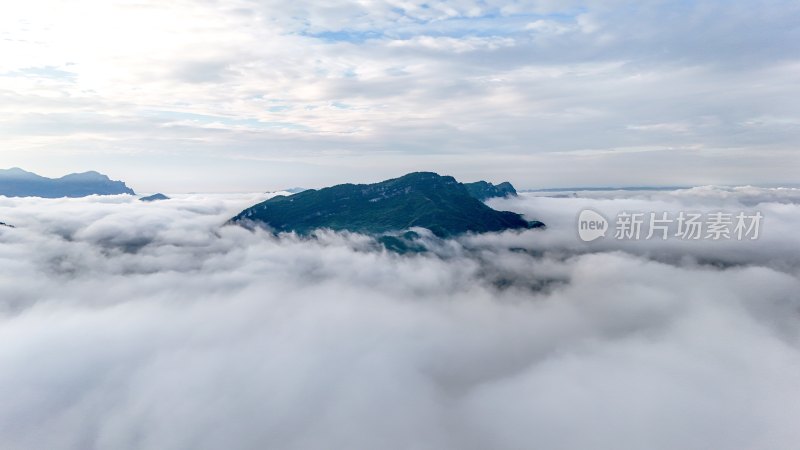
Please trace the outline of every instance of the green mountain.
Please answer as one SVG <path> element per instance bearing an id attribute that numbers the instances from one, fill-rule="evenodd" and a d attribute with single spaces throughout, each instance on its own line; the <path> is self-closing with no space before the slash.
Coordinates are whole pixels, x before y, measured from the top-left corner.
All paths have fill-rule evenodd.
<path id="1" fill-rule="evenodd" d="M 438 237 L 447 237 L 467 232 L 492 232 L 510 229 L 525 229 L 543 226 L 542 222 L 528 222 L 517 213 L 494 210 L 471 195 L 465 186 L 451 177 L 428 172 L 416 172 L 397 178 L 373 184 L 344 184 L 318 190 L 308 190 L 289 196 L 277 196 L 247 209 L 231 219 L 232 223 L 248 224 L 252 223 L 265 225 L 276 232 L 294 231 L 300 234 L 307 234 L 318 228 L 324 228 L 374 234 L 384 234 L 402 231 L 414 227 L 427 228 Z"/>
<path id="2" fill-rule="evenodd" d="M 479 181 L 472 183 L 464 183 L 464 185 L 470 194 L 471 195 L 479 200 L 483 201 L 490 198 L 501 197 L 517 197 L 517 192 L 509 182 L 503 182 L 497 185 L 484 181 Z"/>

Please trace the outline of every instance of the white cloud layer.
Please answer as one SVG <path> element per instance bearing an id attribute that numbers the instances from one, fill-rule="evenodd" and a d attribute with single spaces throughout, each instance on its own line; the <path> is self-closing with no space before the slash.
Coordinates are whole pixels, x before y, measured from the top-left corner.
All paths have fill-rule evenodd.
<path id="1" fill-rule="evenodd" d="M 18 226 L 0 231 L 0 449 L 319 449 L 324 448 L 547 449 L 794 449 L 800 437 L 795 418 L 800 415 L 799 242 L 795 229 L 800 217 L 797 191 L 706 188 L 666 193 L 597 193 L 574 199 L 530 196 L 493 203 L 546 221 L 548 230 L 472 237 L 437 244 L 435 253 L 404 257 L 375 250 L 364 236 L 322 233 L 313 241 L 255 233 L 234 226 L 219 227 L 227 218 L 266 195 L 185 196 L 148 204 L 124 196 L 53 200 L 0 198 L 0 220 Z M 752 243 L 580 243 L 573 220 L 584 206 L 612 215 L 618 210 L 757 208 L 766 216 L 762 238 Z"/>

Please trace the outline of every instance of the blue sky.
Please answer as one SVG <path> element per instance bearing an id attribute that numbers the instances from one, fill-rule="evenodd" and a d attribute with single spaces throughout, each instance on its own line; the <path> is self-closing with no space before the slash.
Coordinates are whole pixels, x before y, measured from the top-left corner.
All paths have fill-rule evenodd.
<path id="1" fill-rule="evenodd" d="M 415 170 L 433 170 L 467 180 L 511 181 L 520 188 L 604 185 L 796 184 L 800 135 L 800 86 L 795 79 L 800 67 L 800 5 L 790 1 L 448 1 L 292 2 L 235 0 L 158 2 L 154 0 L 120 1 L 80 0 L 78 7 L 54 0 L 35 0 L 0 8 L 0 167 L 18 166 L 50 176 L 92 169 L 123 179 L 140 191 L 257 191 L 298 185 L 314 187 L 333 183 L 373 181 Z"/>

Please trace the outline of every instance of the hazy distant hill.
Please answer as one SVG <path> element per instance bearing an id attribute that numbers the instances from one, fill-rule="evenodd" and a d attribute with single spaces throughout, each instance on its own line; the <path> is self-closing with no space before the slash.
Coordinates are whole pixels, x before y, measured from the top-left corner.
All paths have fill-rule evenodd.
<path id="1" fill-rule="evenodd" d="M 152 195 L 144 197 L 142 197 L 138 200 L 145 202 L 152 202 L 157 201 L 168 200 L 171 198 L 161 193 L 157 193 Z"/>
<path id="2" fill-rule="evenodd" d="M 55 179 L 40 176 L 34 173 L 28 172 L 19 168 L 0 169 L 0 194 L 9 197 L 39 197 L 50 198 L 73 197 L 82 197 L 95 194 L 99 195 L 136 194 L 133 190 L 127 187 L 124 182 L 111 180 L 107 176 L 94 171 L 71 174 Z"/>
<path id="3" fill-rule="evenodd" d="M 428 172 L 416 172 L 397 178 L 373 184 L 345 184 L 317 190 L 308 190 L 289 196 L 277 196 L 243 211 L 230 221 L 234 223 L 249 222 L 262 223 L 276 231 L 293 231 L 304 234 L 319 228 L 325 228 L 375 234 L 399 231 L 415 227 L 427 228 L 440 238 L 467 232 L 489 232 L 510 229 L 524 229 L 542 226 L 541 222 L 528 222 L 517 213 L 494 210 L 471 195 L 465 186 L 451 177 Z"/>

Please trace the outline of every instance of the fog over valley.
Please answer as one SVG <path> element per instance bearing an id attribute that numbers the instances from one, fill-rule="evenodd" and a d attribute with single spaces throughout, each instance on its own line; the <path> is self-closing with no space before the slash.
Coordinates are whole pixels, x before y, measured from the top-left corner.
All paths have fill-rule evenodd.
<path id="1" fill-rule="evenodd" d="M 793 449 L 800 440 L 800 271 L 800 189 L 706 187 L 672 191 L 524 193 L 514 198 L 487 200 L 488 205 L 546 223 L 547 228 L 464 235 L 446 239 L 418 230 L 426 251 L 402 254 L 387 250 L 368 235 L 320 230 L 308 237 L 224 224 L 237 213 L 275 194 L 169 194 L 170 199 L 147 203 L 128 195 L 54 199 L 0 197 L 0 221 L 13 226 L 0 229 L 0 449 L 308 449 L 331 448 L 455 449 Z M 612 235 L 587 243 L 577 237 L 576 214 L 587 207 L 612 220 L 621 211 L 759 212 L 765 217 L 756 240 L 617 240 Z"/>

